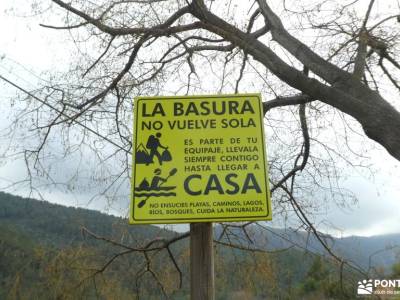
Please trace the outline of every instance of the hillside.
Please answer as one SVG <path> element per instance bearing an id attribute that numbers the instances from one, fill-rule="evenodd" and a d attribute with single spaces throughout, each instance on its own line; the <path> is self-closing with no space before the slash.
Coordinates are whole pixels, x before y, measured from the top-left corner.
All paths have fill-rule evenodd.
<path id="1" fill-rule="evenodd" d="M 114 299 L 167 299 L 188 299 L 189 291 L 189 283 L 188 240 L 181 241 L 170 248 L 183 275 L 181 289 L 179 285 L 179 275 L 165 250 L 151 253 L 151 265 L 148 265 L 143 255 L 139 253 L 130 253 L 119 257 L 102 272 L 96 273 L 116 254 L 127 250 L 93 238 L 82 233 L 83 226 L 100 236 L 112 239 L 133 247 L 143 245 L 153 238 L 169 238 L 178 234 L 153 226 L 128 226 L 127 220 L 86 209 L 67 207 L 46 202 L 23 198 L 0 192 L 0 299 Z M 351 270 L 346 270 L 343 275 L 346 279 L 344 291 L 339 289 L 339 268 L 334 262 L 295 248 L 275 253 L 262 253 L 248 252 L 226 247 L 216 246 L 215 268 L 216 272 L 216 299 L 291 299 L 295 298 L 312 299 L 328 297 L 332 299 L 349 299 L 354 293 L 356 277 Z M 261 232 L 257 232 L 259 245 L 263 245 L 261 241 L 268 241 L 268 250 L 285 249 L 277 234 L 283 234 L 276 229 L 274 234 L 261 236 Z M 342 242 L 351 243 L 351 239 Z M 217 235 L 219 227 L 215 228 Z"/>
<path id="2" fill-rule="evenodd" d="M 14 226 L 42 244 L 50 245 L 60 247 L 82 242 L 85 238 L 79 234 L 80 228 L 84 227 L 102 236 L 111 237 L 124 236 L 124 242 L 134 244 L 138 241 L 143 241 L 147 239 L 151 239 L 161 234 L 164 236 L 171 236 L 175 233 L 166 231 L 154 226 L 129 226 L 125 219 L 103 214 L 97 211 L 79 208 L 67 207 L 43 201 L 23 198 L 0 192 L 0 223 Z"/>
<path id="3" fill-rule="evenodd" d="M 321 236 L 334 253 L 354 264 L 366 270 L 369 268 L 382 268 L 390 273 L 392 266 L 399 261 L 400 249 L 400 233 L 396 234 L 391 234 L 367 237 L 353 236 L 342 238 L 337 238 L 327 235 L 321 234 Z M 305 249 L 323 255 L 328 255 L 326 251 L 318 240 L 314 236 L 303 231 L 296 231 L 289 229 L 284 230 L 266 226 L 262 229 L 256 226 L 251 226 L 247 230 L 257 245 L 268 250 L 273 250 L 282 249 L 296 245 L 298 249 Z M 234 233 L 235 235 L 245 239 L 241 230 L 237 229 Z M 216 236 L 220 234 L 220 229 L 216 228 Z"/>
<path id="4" fill-rule="evenodd" d="M 95 269 L 99 269 L 117 253 L 121 252 L 121 248 L 113 246 L 106 242 L 92 238 L 81 229 L 85 228 L 99 236 L 111 239 L 132 247 L 138 247 L 157 237 L 169 238 L 177 234 L 154 226 L 129 226 L 124 219 L 81 208 L 66 207 L 44 201 L 23 198 L 0 192 L 0 299 L 33 299 L 53 299 L 57 297 L 68 299 L 77 296 L 73 290 L 77 287 L 82 285 L 79 296 L 85 298 L 95 298 L 93 286 L 85 281 Z M 113 264 L 97 278 L 107 279 L 110 283 L 104 289 L 103 293 L 109 293 L 116 292 L 120 295 L 131 294 L 131 298 L 135 293 L 125 286 L 129 284 L 123 278 L 124 274 L 138 272 L 144 263 L 143 256 L 121 257 L 117 263 Z M 144 283 L 147 299 L 158 299 L 161 291 L 152 284 Z"/>

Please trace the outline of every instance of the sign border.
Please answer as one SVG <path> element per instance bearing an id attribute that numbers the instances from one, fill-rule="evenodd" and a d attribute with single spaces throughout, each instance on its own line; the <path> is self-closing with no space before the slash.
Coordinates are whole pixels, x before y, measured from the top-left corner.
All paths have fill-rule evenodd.
<path id="1" fill-rule="evenodd" d="M 202 98 L 212 98 L 251 97 L 257 97 L 259 101 L 258 102 L 260 114 L 261 133 L 262 133 L 263 162 L 265 167 L 265 179 L 267 199 L 266 200 L 266 215 L 251 216 L 229 217 L 186 218 L 162 219 L 138 219 L 134 217 L 134 193 L 135 179 L 136 165 L 134 161 L 134 155 L 132 155 L 132 171 L 130 191 L 130 208 L 129 223 L 133 225 L 154 224 L 177 224 L 203 222 L 213 222 L 218 221 L 225 222 L 258 221 L 265 221 L 272 220 L 271 202 L 271 198 L 269 184 L 269 170 L 265 140 L 264 119 L 261 94 L 259 93 L 243 93 L 241 94 L 197 95 L 167 96 L 139 96 L 134 98 L 133 138 L 132 136 L 133 148 L 137 145 L 137 135 L 136 133 L 138 118 L 135 117 L 138 115 L 138 103 L 142 100 L 156 100 L 161 101 L 173 99 L 181 100 L 182 99 L 194 100 Z"/>

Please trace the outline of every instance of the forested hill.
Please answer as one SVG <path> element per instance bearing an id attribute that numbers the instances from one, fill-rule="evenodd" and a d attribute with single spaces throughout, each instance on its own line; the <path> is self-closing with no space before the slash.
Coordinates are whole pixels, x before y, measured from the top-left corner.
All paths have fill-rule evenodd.
<path id="1" fill-rule="evenodd" d="M 373 236 L 369 237 L 356 236 L 352 236 L 341 238 L 337 238 L 321 233 L 321 236 L 330 249 L 339 256 L 365 269 L 374 268 L 378 268 L 390 272 L 393 265 L 399 261 L 400 249 L 400 233 Z M 317 239 L 314 235 L 303 231 L 298 231 L 287 229 L 281 229 L 265 227 L 261 230 L 256 226 L 248 227 L 248 234 L 250 234 L 255 242 L 266 249 L 271 250 L 282 249 L 296 245 L 300 248 L 305 248 L 315 253 L 329 256 L 326 250 Z M 243 232 L 239 229 L 232 229 L 234 234 L 244 239 Z M 217 237 L 219 229 L 217 227 Z"/>
<path id="2" fill-rule="evenodd" d="M 0 191 L 0 225 L 11 227 L 22 232 L 36 242 L 43 245 L 58 247 L 70 246 L 84 241 L 89 244 L 95 241 L 87 240 L 81 229 L 86 228 L 100 236 L 105 237 L 116 238 L 129 245 L 141 244 L 158 236 L 169 237 L 176 236 L 175 232 L 165 230 L 155 226 L 147 225 L 140 225 L 130 226 L 126 219 L 101 213 L 97 211 L 80 208 L 68 207 L 43 201 L 19 197 Z M 397 256 L 400 252 L 400 234 L 393 234 L 369 237 L 359 237 L 355 236 L 338 239 L 331 237 L 325 240 L 332 249 L 337 253 L 365 268 L 371 263 L 375 267 L 383 267 L 388 270 L 397 262 Z M 268 231 L 259 231 L 255 226 L 252 233 L 255 242 L 259 243 L 258 247 L 263 247 L 268 250 L 274 250 L 292 247 L 291 240 L 295 244 L 320 254 L 327 254 L 322 246 L 312 235 L 308 235 L 304 232 L 268 228 Z M 221 229 L 217 226 L 214 233 L 218 237 Z M 236 236 L 244 235 L 242 231 L 237 229 Z M 261 241 L 267 241 L 264 246 Z"/>
<path id="3" fill-rule="evenodd" d="M 142 253 L 131 253 L 119 256 L 108 265 L 107 264 L 114 256 L 127 250 L 101 240 L 96 240 L 81 229 L 86 228 L 97 235 L 114 240 L 133 247 L 143 245 L 155 238 L 169 238 L 179 234 L 153 226 L 130 226 L 126 219 L 107 215 L 91 210 L 63 206 L 36 200 L 23 198 L 0 192 L 0 299 L 174 299 L 189 299 L 189 257 L 188 240 L 181 241 L 170 247 L 182 275 L 182 284 L 180 284 L 179 274 L 167 251 L 154 251 L 148 255 L 148 262 Z M 345 269 L 340 277 L 340 266 L 329 259 L 323 258 L 322 252 L 318 253 L 318 245 L 312 242 L 316 254 L 287 245 L 276 237 L 284 233 L 277 229 L 271 229 L 269 236 L 262 236 L 261 232 L 254 232 L 257 247 L 262 248 L 261 240 L 268 241 L 266 249 L 273 252 L 250 252 L 215 244 L 216 299 L 351 299 L 355 292 L 356 283 L 360 275 Z M 289 233 L 291 239 L 300 244 L 303 233 Z M 344 248 L 349 249 L 353 244 L 346 240 L 342 242 Z M 375 238 L 373 245 L 383 245 L 381 240 Z M 239 237 L 242 232 L 232 232 L 233 236 Z M 221 228 L 216 226 L 216 238 Z M 338 278 L 346 278 L 343 283 L 338 282 Z M 286 251 L 273 251 L 289 247 Z M 369 244 L 363 240 L 362 245 Z"/>
<path id="4" fill-rule="evenodd" d="M 132 241 L 144 241 L 160 235 L 167 236 L 173 235 L 173 232 L 166 231 L 154 226 L 129 226 L 126 219 L 104 214 L 97 211 L 80 208 L 68 207 L 43 201 L 19 197 L 2 192 L 0 192 L 0 225 L 9 225 L 22 231 L 37 242 L 43 244 L 61 247 L 81 242 L 86 237 L 80 233 L 80 228 L 86 228 L 100 236 L 109 237 L 123 237 L 125 243 L 132 244 Z"/>
<path id="5" fill-rule="evenodd" d="M 24 198 L 0 192 L 0 299 L 100 299 L 136 299 L 140 289 L 141 299 L 161 299 L 162 291 L 155 280 L 144 275 L 136 284 L 132 279 L 147 266 L 142 255 L 132 254 L 120 257 L 103 271 L 98 273 L 110 259 L 125 249 L 113 245 L 105 241 L 93 238 L 82 229 L 86 228 L 100 237 L 104 237 L 132 247 L 140 247 L 156 237 L 168 238 L 178 234 L 155 226 L 129 226 L 126 219 L 103 214 L 96 211 L 79 208 L 67 207 L 47 202 Z M 154 260 L 154 273 L 164 269 L 173 273 L 170 266 L 165 267 L 159 261 L 165 258 L 165 253 L 161 253 Z M 183 243 L 176 245 L 175 253 L 178 257 L 184 248 Z M 187 288 L 180 293 L 187 295 Z"/>

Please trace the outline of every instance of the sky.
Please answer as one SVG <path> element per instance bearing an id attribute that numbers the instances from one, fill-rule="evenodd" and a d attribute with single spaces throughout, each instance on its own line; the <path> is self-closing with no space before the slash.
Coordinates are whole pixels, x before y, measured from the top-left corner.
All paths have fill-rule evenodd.
<path id="1" fill-rule="evenodd" d="M 366 236 L 400 232 L 400 185 L 398 184 L 400 176 L 400 163 L 394 159 L 379 146 L 375 146 L 368 155 L 372 158 L 370 162 L 372 172 L 359 172 L 353 169 L 344 170 L 348 177 L 341 180 L 342 187 L 353 191 L 359 200 L 356 204 L 345 207 L 339 207 L 333 204 L 328 206 L 323 212 L 314 217 L 314 221 L 321 229 L 337 236 L 359 235 Z M 63 46 L 63 40 L 57 32 L 39 27 L 37 19 L 24 16 L 15 16 L 16 12 L 10 11 L 11 5 L 18 5 L 17 1 L 2 0 L 0 4 L 0 27 L 2 31 L 0 38 L 0 74 L 16 82 L 27 89 L 34 89 L 37 79 L 33 74 L 39 74 L 43 71 L 50 69 L 63 70 L 67 66 L 69 54 Z M 60 204 L 71 206 L 81 206 L 119 215 L 126 215 L 126 210 L 129 204 L 129 199 L 110 204 L 105 198 L 97 198 L 90 202 L 92 191 L 73 193 L 63 189 L 46 189 L 41 191 L 44 198 Z M 17 181 L 25 177 L 26 173 L 23 160 L 4 160 L 0 161 L 0 191 L 13 181 Z M 12 115 L 12 99 L 16 92 L 15 89 L 0 81 L 1 94 L 0 109 L 0 130 L 6 128 L 10 121 L 7 117 Z M 26 196 L 27 190 L 21 189 L 8 189 L 14 193 Z M 277 218 L 271 225 L 278 226 L 283 226 L 282 220 Z M 189 227 L 180 225 L 175 229 L 185 230 Z M 0 149 L 7 141 L 3 140 Z M 25 1 L 20 1 L 21 6 Z"/>

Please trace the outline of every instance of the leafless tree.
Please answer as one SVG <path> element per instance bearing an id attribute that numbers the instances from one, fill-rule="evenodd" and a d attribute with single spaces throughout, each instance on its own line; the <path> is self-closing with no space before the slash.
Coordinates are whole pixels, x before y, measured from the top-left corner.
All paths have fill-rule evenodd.
<path id="1" fill-rule="evenodd" d="M 386 149 L 391 156 L 400 161 L 400 113 L 395 99 L 400 91 L 399 36 L 400 5 L 383 1 L 274 1 L 235 1 L 171 0 L 73 1 L 51 0 L 46 9 L 39 7 L 44 16 L 59 16 L 58 22 L 40 24 L 50 30 L 56 30 L 75 46 L 69 50 L 74 59 L 67 73 L 50 75 L 41 88 L 35 91 L 24 91 L 27 95 L 23 111 L 33 117 L 32 127 L 38 134 L 38 145 L 33 149 L 26 149 L 24 153 L 29 166 L 47 176 L 49 163 L 44 162 L 49 152 L 47 147 L 55 135 L 62 137 L 65 153 L 97 156 L 93 162 L 98 171 L 91 180 L 105 180 L 107 186 L 101 194 L 110 195 L 128 182 L 131 146 L 132 99 L 135 95 L 180 94 L 261 91 L 264 98 L 265 123 L 270 144 L 269 152 L 272 188 L 275 209 L 280 213 L 294 212 L 301 221 L 301 227 L 318 237 L 331 255 L 341 262 L 318 232 L 308 214 L 321 205 L 320 200 L 313 198 L 318 188 L 342 199 L 351 196 L 351 191 L 346 191 L 337 186 L 341 163 L 356 166 L 365 149 L 354 145 L 352 138 L 365 142 L 367 137 Z M 336 143 L 331 144 L 333 130 Z M 246 232 L 247 224 L 239 226 Z M 170 241 L 164 241 L 167 251 Z"/>

